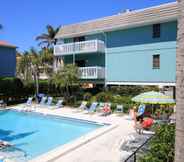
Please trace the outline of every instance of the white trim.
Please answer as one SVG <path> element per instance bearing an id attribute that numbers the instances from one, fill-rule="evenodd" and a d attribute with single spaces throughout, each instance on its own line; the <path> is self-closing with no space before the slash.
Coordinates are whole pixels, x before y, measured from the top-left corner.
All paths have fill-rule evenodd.
<path id="1" fill-rule="evenodd" d="M 115 81 L 113 82 L 109 81 L 111 82 L 106 82 L 106 85 L 142 85 L 157 86 L 175 86 L 176 84 L 177 83 L 171 82 L 124 82 L 118 81 L 120 82 Z"/>

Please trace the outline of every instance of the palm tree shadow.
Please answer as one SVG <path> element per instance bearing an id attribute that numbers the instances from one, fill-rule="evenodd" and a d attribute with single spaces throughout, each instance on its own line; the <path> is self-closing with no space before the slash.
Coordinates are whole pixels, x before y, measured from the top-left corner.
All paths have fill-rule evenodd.
<path id="1" fill-rule="evenodd" d="M 11 136 L 12 132 L 6 136 L 2 138 L 2 140 L 7 141 L 11 141 L 19 139 L 24 138 L 31 135 L 35 134 L 35 133 L 39 131 L 30 131 L 32 132 L 21 133 L 13 135 L 12 134 Z"/>

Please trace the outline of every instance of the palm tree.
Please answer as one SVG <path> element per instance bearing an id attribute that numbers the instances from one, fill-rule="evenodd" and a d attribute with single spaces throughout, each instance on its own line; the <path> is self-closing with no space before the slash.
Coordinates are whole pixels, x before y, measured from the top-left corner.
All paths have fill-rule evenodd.
<path id="1" fill-rule="evenodd" d="M 28 83 L 32 80 L 31 64 L 31 59 L 29 55 L 29 52 L 24 52 L 21 56 L 20 60 L 17 62 L 17 76 L 27 84 Z"/>
<path id="2" fill-rule="evenodd" d="M 78 86 L 79 85 L 79 81 L 78 76 L 79 76 L 78 69 L 75 65 L 71 64 L 67 64 L 69 65 L 66 65 L 61 69 L 56 72 L 58 73 L 54 73 L 51 79 L 51 83 L 54 84 L 55 84 L 56 87 L 62 89 L 60 88 L 64 88 L 65 89 L 64 93 L 66 101 L 67 100 L 68 100 L 72 94 L 71 88 L 74 86 Z"/>
<path id="3" fill-rule="evenodd" d="M 55 37 L 60 28 L 61 27 L 57 27 L 55 30 L 51 25 L 47 25 L 46 27 L 47 29 L 47 33 L 44 33 L 36 37 L 36 40 L 39 41 L 40 41 L 39 46 L 43 45 L 47 47 L 48 48 L 52 46 L 52 45 L 56 43 Z"/>
<path id="4" fill-rule="evenodd" d="M 180 10 L 179 14 L 178 25 L 177 47 L 176 66 L 176 109 L 177 107 L 176 114 L 176 132 L 175 151 L 175 162 L 183 162 L 184 160 L 184 0 L 178 0 L 178 6 Z"/>

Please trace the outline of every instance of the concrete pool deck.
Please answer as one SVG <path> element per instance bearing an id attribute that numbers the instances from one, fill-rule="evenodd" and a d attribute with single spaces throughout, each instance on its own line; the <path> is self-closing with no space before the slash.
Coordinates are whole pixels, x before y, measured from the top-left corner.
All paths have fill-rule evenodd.
<path id="1" fill-rule="evenodd" d="M 127 156 L 127 153 L 120 150 L 121 142 L 131 133 L 135 133 L 133 126 L 133 122 L 127 119 L 127 115 L 122 116 L 115 114 L 110 115 L 106 117 L 100 116 L 99 113 L 88 114 L 84 111 L 78 111 L 77 109 L 68 107 L 63 107 L 65 108 L 51 110 L 47 108 L 36 108 L 36 112 L 41 113 L 47 115 L 54 115 L 67 117 L 91 121 L 99 123 L 106 123 L 111 125 L 105 126 L 89 133 L 69 143 L 48 152 L 36 158 L 31 160 L 30 162 L 63 162 L 61 161 L 68 162 L 121 162 L 122 158 Z M 20 105 L 12 107 L 15 109 L 19 109 Z"/>

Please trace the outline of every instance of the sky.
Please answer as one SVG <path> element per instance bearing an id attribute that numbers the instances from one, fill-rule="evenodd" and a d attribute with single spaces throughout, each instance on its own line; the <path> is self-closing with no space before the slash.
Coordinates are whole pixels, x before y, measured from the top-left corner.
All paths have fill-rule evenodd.
<path id="1" fill-rule="evenodd" d="M 38 43 L 39 42 L 35 41 L 36 36 L 46 32 L 46 26 L 49 24 L 55 27 L 62 25 L 70 24 L 74 23 L 93 19 L 111 15 L 116 14 L 126 9 L 130 9 L 132 10 L 144 8 L 161 4 L 166 3 L 173 2 L 176 0 L 2 0 L 0 7 L 0 22 L 3 26 L 3 30 L 0 31 L 0 40 L 4 40 L 19 47 L 18 50 L 21 51 L 29 50 L 31 47 L 38 48 Z"/>

